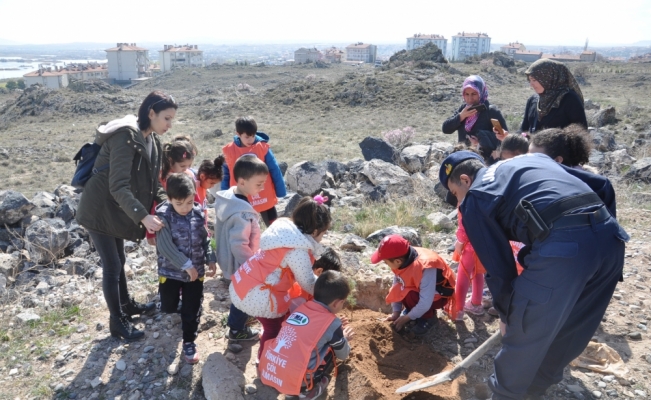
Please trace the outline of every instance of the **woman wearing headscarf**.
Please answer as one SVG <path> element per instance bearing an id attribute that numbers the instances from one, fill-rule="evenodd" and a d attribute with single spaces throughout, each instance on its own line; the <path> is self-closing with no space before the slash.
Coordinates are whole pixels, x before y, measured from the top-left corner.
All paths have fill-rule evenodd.
<path id="1" fill-rule="evenodd" d="M 562 63 L 548 59 L 540 59 L 532 64 L 525 72 L 528 77 L 531 86 L 536 93 L 529 98 L 527 102 L 523 121 L 521 127 L 522 132 L 534 133 L 543 129 L 556 128 L 562 129 L 574 123 L 579 124 L 587 128 L 587 121 L 585 112 L 583 95 L 576 80 L 568 68 Z"/>
<path id="2" fill-rule="evenodd" d="M 500 111 L 494 106 L 490 105 L 488 98 L 488 91 L 484 81 L 479 75 L 472 75 L 465 79 L 461 91 L 464 103 L 459 108 L 455 114 L 444 122 L 442 128 L 443 133 L 448 134 L 458 131 L 458 142 L 463 143 L 477 145 L 481 154 L 486 160 L 490 165 L 500 157 L 494 157 L 492 153 L 499 147 L 500 143 L 493 132 L 493 127 L 490 120 L 495 119 L 499 121 L 503 129 L 507 129 L 506 123 Z M 479 106 L 483 105 L 484 110 L 470 109 L 475 106 Z"/>

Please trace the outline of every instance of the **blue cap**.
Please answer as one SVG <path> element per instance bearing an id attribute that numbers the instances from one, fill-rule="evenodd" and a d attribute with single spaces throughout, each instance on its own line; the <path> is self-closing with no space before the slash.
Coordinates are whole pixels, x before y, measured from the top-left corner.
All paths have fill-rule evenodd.
<path id="1" fill-rule="evenodd" d="M 462 151 L 455 152 L 446 157 L 442 163 L 439 172 L 439 179 L 441 183 L 445 188 L 445 189 L 449 190 L 448 183 L 448 179 L 452 172 L 455 167 L 464 161 L 471 159 L 477 159 L 484 164 L 484 160 L 479 154 L 469 151 L 464 150 Z"/>

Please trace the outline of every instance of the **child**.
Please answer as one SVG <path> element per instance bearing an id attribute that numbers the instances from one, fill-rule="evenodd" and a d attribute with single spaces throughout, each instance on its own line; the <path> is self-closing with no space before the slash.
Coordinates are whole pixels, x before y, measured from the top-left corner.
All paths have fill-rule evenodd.
<path id="1" fill-rule="evenodd" d="M 312 272 L 317 279 L 323 272 L 330 270 L 341 271 L 341 260 L 335 249 L 326 246 L 320 258 L 316 260 L 312 266 Z M 298 282 L 295 282 L 289 292 L 290 298 L 289 313 L 293 312 L 298 306 L 314 298 L 307 292 L 302 290 Z"/>
<path id="2" fill-rule="evenodd" d="M 269 173 L 267 165 L 252 154 L 246 154 L 237 159 L 233 168 L 233 173 L 236 185 L 227 190 L 221 191 L 217 193 L 215 204 L 216 221 L 215 226 L 216 250 L 218 263 L 222 271 L 224 279 L 230 280 L 234 272 L 252 256 L 259 248 L 260 236 L 259 215 L 250 204 L 248 199 L 256 195 L 262 190 Z M 229 333 L 229 340 L 252 340 L 257 338 L 258 332 L 245 325 L 248 318 L 246 314 L 238 309 L 232 303 L 228 319 Z"/>
<path id="3" fill-rule="evenodd" d="M 508 134 L 502 141 L 500 148 L 500 158 L 504 160 L 512 158 L 516 156 L 528 153 L 529 147 L 529 142 L 526 137 L 518 134 Z"/>
<path id="4" fill-rule="evenodd" d="M 254 154 L 268 166 L 270 178 L 266 182 L 263 190 L 258 194 L 249 198 L 249 202 L 253 205 L 254 209 L 260 213 L 264 223 L 268 227 L 277 217 L 276 205 L 278 197 L 286 197 L 286 187 L 282 173 L 268 143 L 269 138 L 266 134 L 257 131 L 257 125 L 253 117 L 240 117 L 235 121 L 236 135 L 233 142 L 223 147 L 223 152 L 225 156 L 224 177 L 221 186 L 222 191 L 236 184 L 232 172 L 236 160 L 243 154 Z"/>
<path id="5" fill-rule="evenodd" d="M 244 312 L 257 318 L 262 325 L 263 329 L 258 355 L 260 355 L 265 341 L 276 337 L 289 307 L 291 291 L 295 282 L 299 284 L 302 291 L 312 296 L 316 279 L 312 268 L 315 259 L 321 257 L 323 249 L 320 243 L 331 222 L 329 207 L 305 196 L 299 203 L 293 213 L 291 219 L 281 218 L 275 221 L 262 235 L 260 242 L 260 249 L 234 273 L 230 289 L 230 297 L 233 304 Z"/>
<path id="6" fill-rule="evenodd" d="M 168 176 L 166 189 L 168 200 L 156 207 L 156 215 L 164 222 L 164 227 L 156 233 L 157 241 L 159 288 L 162 311 L 166 313 L 176 313 L 180 297 L 180 289 L 182 289 L 182 301 L 181 314 L 183 337 L 183 354 L 186 362 L 193 364 L 200 360 L 195 344 L 202 308 L 204 275 L 211 277 L 216 273 L 215 255 L 210 246 L 207 232 L 204 223 L 204 216 L 198 203 L 194 202 L 195 190 L 193 180 L 183 173 L 175 173 Z M 207 262 L 209 266 L 207 274 L 204 267 Z"/>
<path id="7" fill-rule="evenodd" d="M 314 289 L 314 299 L 302 305 L 283 322 L 281 330 L 276 338 L 267 342 L 263 350 L 259 368 L 260 379 L 265 384 L 273 387 L 290 398 L 315 399 L 325 392 L 329 381 L 328 375 L 335 365 L 334 357 L 343 360 L 347 358 L 350 352 L 349 342 L 354 334 L 353 329 L 334 315 L 342 310 L 350 291 L 347 279 L 341 273 L 334 271 L 326 271 L 317 279 Z"/>
<path id="8" fill-rule="evenodd" d="M 205 209 L 207 206 L 207 191 L 213 187 L 218 183 L 222 181 L 223 175 L 223 166 L 225 159 L 222 154 L 213 160 L 203 160 L 197 170 L 191 170 L 197 190 L 198 201 Z"/>
<path id="9" fill-rule="evenodd" d="M 386 298 L 387 304 L 392 304 L 393 312 L 391 316 L 387 317 L 385 321 L 392 321 L 398 332 L 411 320 L 415 320 L 415 326 L 410 330 L 416 335 L 425 335 L 437 320 L 436 309 L 454 309 L 454 293 L 455 277 L 454 273 L 441 257 L 437 253 L 424 248 L 412 247 L 406 239 L 399 235 L 389 235 L 382 239 L 378 248 L 371 257 L 371 263 L 375 264 L 384 261 L 391 269 L 395 275 L 393 283 Z"/>

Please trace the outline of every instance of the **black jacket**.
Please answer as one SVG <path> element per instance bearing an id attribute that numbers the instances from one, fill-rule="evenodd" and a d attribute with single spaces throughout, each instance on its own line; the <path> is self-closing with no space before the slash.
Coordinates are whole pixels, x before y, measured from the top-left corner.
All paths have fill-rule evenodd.
<path id="1" fill-rule="evenodd" d="M 478 131 L 489 131 L 497 143 L 493 143 L 499 146 L 499 142 L 495 137 L 490 119 L 497 119 L 500 123 L 503 129 L 508 131 L 507 125 L 500 111 L 495 106 L 491 106 L 488 101 L 484 102 L 489 109 L 480 113 L 478 118 L 470 132 L 467 132 L 465 128 L 465 121 L 460 121 L 459 113 L 466 107 L 466 103 L 462 104 L 454 115 L 443 123 L 442 130 L 444 134 L 451 134 L 457 131 L 458 133 L 458 142 L 463 143 L 467 142 L 467 135 L 475 136 L 479 139 L 481 145 L 481 136 Z M 493 151 L 496 147 L 492 147 Z"/>
<path id="2" fill-rule="evenodd" d="M 521 127 L 521 131 L 532 133 L 545 129 L 552 128 L 564 128 L 574 123 L 580 124 L 587 128 L 587 121 L 583 103 L 577 94 L 572 90 L 563 97 L 558 108 L 554 108 L 538 122 L 538 112 L 537 108 L 538 100 L 538 95 L 534 95 L 529 98 L 526 105 L 524 117 Z"/>

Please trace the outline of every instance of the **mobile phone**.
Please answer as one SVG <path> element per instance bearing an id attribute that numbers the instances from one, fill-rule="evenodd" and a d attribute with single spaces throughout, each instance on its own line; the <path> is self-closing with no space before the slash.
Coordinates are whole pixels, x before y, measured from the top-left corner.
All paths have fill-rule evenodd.
<path id="1" fill-rule="evenodd" d="M 486 111 L 487 108 L 486 108 L 485 104 L 479 104 L 477 105 L 472 106 L 467 110 L 475 110 L 478 112 Z"/>
<path id="2" fill-rule="evenodd" d="M 498 132 L 501 135 L 505 134 L 504 133 L 504 131 L 499 121 L 495 119 L 491 119 L 491 122 L 493 126 Z"/>

